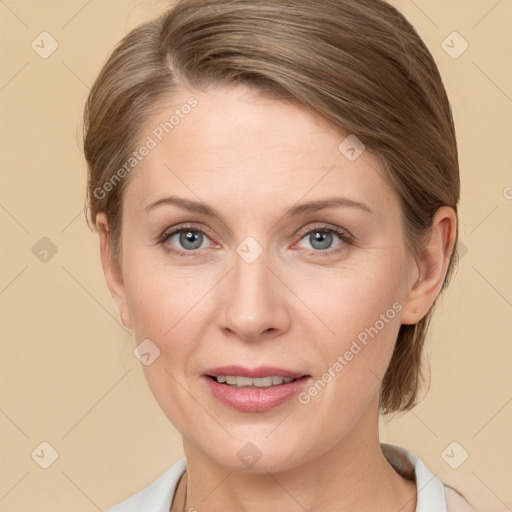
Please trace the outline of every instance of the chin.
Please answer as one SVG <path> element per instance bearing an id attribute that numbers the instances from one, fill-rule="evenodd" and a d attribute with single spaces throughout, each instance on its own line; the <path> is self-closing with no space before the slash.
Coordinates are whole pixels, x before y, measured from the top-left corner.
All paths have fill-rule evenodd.
<path id="1" fill-rule="evenodd" d="M 297 448 L 295 443 L 285 444 L 285 441 L 276 443 L 276 439 L 271 442 L 263 435 L 259 439 L 255 436 L 253 441 L 232 442 L 227 446 L 219 447 L 219 453 L 211 453 L 211 447 L 209 447 L 210 455 L 213 461 L 217 464 L 231 471 L 236 472 L 259 474 L 280 472 L 289 470 L 298 466 L 304 463 L 308 460 L 308 451 L 304 444 Z"/>

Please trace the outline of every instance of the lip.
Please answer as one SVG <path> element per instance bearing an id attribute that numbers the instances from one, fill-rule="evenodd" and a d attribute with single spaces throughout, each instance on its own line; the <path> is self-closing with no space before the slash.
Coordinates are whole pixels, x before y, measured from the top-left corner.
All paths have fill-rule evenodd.
<path id="1" fill-rule="evenodd" d="M 266 366 L 262 366 L 254 368 L 248 368 L 236 365 L 230 365 L 228 366 L 218 367 L 210 369 L 204 372 L 206 376 L 212 376 L 216 377 L 220 375 L 237 376 L 242 376 L 254 378 L 261 378 L 269 376 L 278 376 L 298 379 L 307 375 L 306 374 L 299 372 L 276 367 Z"/>
<path id="2" fill-rule="evenodd" d="M 226 366 L 209 370 L 202 377 L 208 389 L 217 400 L 228 406 L 243 412 L 263 412 L 274 408 L 286 402 L 301 392 L 312 377 L 294 371 L 271 367 L 261 367 L 250 369 L 237 366 Z M 243 376 L 255 378 L 270 376 L 278 376 L 298 379 L 292 382 L 265 388 L 236 388 L 225 384 L 219 383 L 210 376 L 224 375 Z"/>

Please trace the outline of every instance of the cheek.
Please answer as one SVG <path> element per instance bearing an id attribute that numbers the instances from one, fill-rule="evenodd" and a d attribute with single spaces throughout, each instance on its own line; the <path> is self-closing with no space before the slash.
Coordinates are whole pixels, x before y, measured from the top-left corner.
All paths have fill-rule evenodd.
<path id="1" fill-rule="evenodd" d="M 377 404 L 383 378 L 392 355 L 397 334 L 400 326 L 399 313 L 401 306 L 398 301 L 392 302 L 390 293 L 387 298 L 377 293 L 370 295 L 360 288 L 352 290 L 352 295 L 348 295 L 349 290 L 340 285 L 340 292 L 348 292 L 335 304 L 323 309 L 324 318 L 336 334 L 323 338 L 322 343 L 315 346 L 319 372 L 308 387 L 298 396 L 300 416 L 312 431 L 322 431 L 324 445 L 328 448 L 347 435 L 370 410 L 372 402 Z"/>
<path id="2" fill-rule="evenodd" d="M 314 279 L 298 280 L 296 289 L 298 295 L 305 298 L 308 305 L 316 315 L 318 324 L 324 327 L 323 331 L 329 344 L 338 345 L 354 338 L 378 322 L 377 328 L 383 331 L 382 320 L 386 325 L 399 323 L 398 306 L 403 298 L 405 277 L 403 257 L 398 253 L 392 254 L 374 254 L 361 264 L 330 270 L 322 275 L 317 274 Z"/>
<path id="3" fill-rule="evenodd" d="M 316 343 L 317 355 L 321 355 L 321 359 L 324 372 L 319 376 L 329 383 L 323 404 L 335 402 L 348 403 L 369 399 L 377 393 L 390 360 L 400 326 L 400 313 L 402 306 L 405 274 L 403 256 L 397 252 L 393 254 L 375 256 L 364 265 L 327 274 L 325 284 L 321 278 L 317 279 L 315 287 L 305 281 L 299 293 L 308 298 L 307 303 L 317 316 L 310 324 L 310 331 L 317 330 L 320 343 Z"/>
<path id="4" fill-rule="evenodd" d="M 144 337 L 154 338 L 162 343 L 166 340 L 171 340 L 177 333 L 192 328 L 196 323 L 192 322 L 200 308 L 196 307 L 212 285 L 207 275 L 196 272 L 195 275 L 178 271 L 170 266 L 160 265 L 156 266 L 152 264 L 151 259 L 140 258 L 136 261 L 128 261 L 125 282 L 127 302 L 137 338 Z"/>
<path id="5" fill-rule="evenodd" d="M 212 326 L 212 312 L 216 311 L 215 296 L 212 290 L 218 278 L 213 272 L 179 271 L 169 266 L 152 265 L 150 258 L 145 261 L 141 258 L 130 262 L 131 266 L 127 266 L 125 285 L 128 306 L 133 325 L 135 336 L 138 344 L 148 339 L 152 342 L 148 345 L 159 355 L 151 364 L 142 366 L 149 384 L 158 401 L 166 400 L 172 395 L 177 401 L 181 391 L 180 384 L 187 378 L 186 371 L 194 371 L 206 330 Z M 184 395 L 184 400 L 191 398 Z"/>
<path id="6" fill-rule="evenodd" d="M 191 420 L 201 422 L 200 414 L 190 405 L 191 395 L 185 390 L 186 384 L 185 366 L 186 362 L 194 359 L 201 338 L 200 334 L 205 322 L 201 313 L 201 303 L 197 302 L 207 292 L 208 282 L 202 279 L 184 278 L 168 267 L 153 267 L 146 261 L 143 265 L 141 260 L 127 262 L 127 276 L 125 284 L 128 305 L 133 323 L 137 344 L 146 343 L 146 352 L 150 352 L 151 363 L 141 365 L 148 384 L 159 406 L 174 425 L 185 425 Z"/>

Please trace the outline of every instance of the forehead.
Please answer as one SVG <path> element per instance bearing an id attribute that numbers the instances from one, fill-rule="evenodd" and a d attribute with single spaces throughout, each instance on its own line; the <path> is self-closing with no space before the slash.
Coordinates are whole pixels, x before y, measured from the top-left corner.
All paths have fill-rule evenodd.
<path id="1" fill-rule="evenodd" d="M 288 204 L 299 201 L 303 197 L 311 199 L 330 193 L 339 193 L 372 203 L 393 200 L 393 194 L 385 179 L 376 159 L 366 150 L 355 160 L 347 158 L 346 145 L 339 146 L 348 135 L 299 105 L 264 97 L 247 88 L 239 86 L 211 90 L 207 92 L 192 91 L 176 93 L 148 119 L 141 130 L 140 143 L 148 142 L 151 148 L 131 175 L 125 198 L 139 210 L 166 193 L 177 194 L 196 199 L 203 198 L 237 208 L 254 206 Z"/>

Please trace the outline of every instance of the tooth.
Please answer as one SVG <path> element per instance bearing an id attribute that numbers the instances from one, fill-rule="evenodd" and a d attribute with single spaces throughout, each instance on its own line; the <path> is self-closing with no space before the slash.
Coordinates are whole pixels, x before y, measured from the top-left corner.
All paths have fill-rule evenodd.
<path id="1" fill-rule="evenodd" d="M 275 376 L 271 376 L 259 378 L 253 378 L 242 376 L 230 376 L 220 375 L 216 377 L 217 382 L 221 383 L 225 383 L 232 386 L 241 387 L 247 387 L 251 386 L 264 388 L 291 382 L 296 379 L 285 377 Z"/>
<path id="2" fill-rule="evenodd" d="M 264 378 L 256 378 L 252 379 L 253 385 L 257 387 L 269 387 L 273 385 L 273 378 L 271 377 L 266 377 Z"/>
<path id="3" fill-rule="evenodd" d="M 249 386 L 253 385 L 253 379 L 248 377 L 242 377 L 238 376 L 240 377 L 236 377 L 236 384 L 238 387 L 242 387 Z"/>

